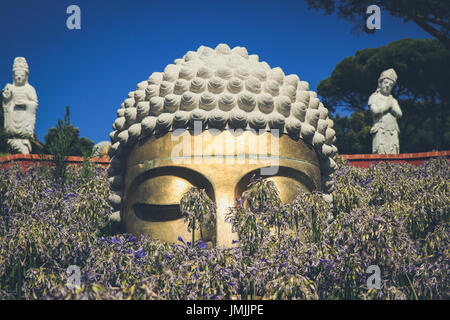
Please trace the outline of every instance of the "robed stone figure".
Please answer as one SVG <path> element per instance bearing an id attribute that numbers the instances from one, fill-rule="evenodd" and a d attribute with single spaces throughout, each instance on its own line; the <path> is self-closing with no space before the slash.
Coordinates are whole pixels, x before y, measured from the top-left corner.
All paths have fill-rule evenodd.
<path id="1" fill-rule="evenodd" d="M 392 90 L 396 83 L 397 79 L 397 75 L 394 69 L 389 69 L 382 72 L 378 80 L 378 88 L 369 98 L 368 105 L 373 115 L 373 125 L 370 132 L 373 136 L 372 153 L 379 154 L 399 154 L 400 150 L 399 141 L 399 129 L 397 119 L 403 115 L 397 100 L 391 95 Z"/>
<path id="2" fill-rule="evenodd" d="M 36 111 L 38 104 L 37 94 L 33 86 L 28 83 L 29 69 L 26 59 L 22 57 L 16 57 L 13 64 L 13 84 L 7 84 L 2 92 L 2 103 L 4 118 L 4 128 L 10 133 L 17 134 L 21 134 L 25 137 L 33 138 L 34 133 L 35 124 L 36 118 Z M 15 150 L 23 154 L 27 154 L 31 152 L 32 147 L 29 139 L 21 138 L 8 139 L 8 144 Z"/>

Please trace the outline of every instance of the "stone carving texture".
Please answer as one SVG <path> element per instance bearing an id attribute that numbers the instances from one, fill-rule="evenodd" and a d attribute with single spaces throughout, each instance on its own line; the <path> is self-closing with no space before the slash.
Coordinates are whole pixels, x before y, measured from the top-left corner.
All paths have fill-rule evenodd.
<path id="1" fill-rule="evenodd" d="M 337 149 L 333 144 L 335 140 L 335 133 L 332 120 L 328 117 L 328 111 L 317 97 L 316 92 L 309 90 L 309 82 L 301 81 L 296 74 L 286 75 L 280 67 L 272 68 L 265 62 L 259 62 L 259 55 L 249 55 L 245 47 L 236 47 L 232 49 L 226 44 L 220 44 L 214 49 L 200 45 L 197 51 L 188 51 L 182 59 L 177 59 L 166 67 L 163 72 L 153 72 L 147 81 L 138 83 L 135 91 L 130 92 L 118 110 L 110 137 L 112 145 L 109 152 L 111 163 L 109 170 L 112 191 L 110 201 L 114 208 L 120 209 L 123 192 L 123 168 L 126 157 L 124 150 L 129 150 L 139 138 L 155 134 L 160 134 L 176 128 L 189 128 L 196 121 L 202 121 L 205 128 L 227 129 L 232 128 L 272 130 L 277 129 L 295 138 L 300 138 L 314 147 L 320 159 L 322 180 L 322 190 L 329 194 L 334 188 L 333 172 L 338 168 L 332 157 L 337 153 Z"/>
<path id="2" fill-rule="evenodd" d="M 36 111 L 38 104 L 37 94 L 33 86 L 28 83 L 29 68 L 25 58 L 21 57 L 16 57 L 13 66 L 13 84 L 7 84 L 2 92 L 2 104 L 4 116 L 4 126 L 7 131 L 14 134 L 22 134 L 33 138 L 36 118 Z M 27 154 L 31 152 L 31 142 L 27 139 L 9 139 L 8 142 L 11 147 L 23 154 Z"/>
<path id="3" fill-rule="evenodd" d="M 368 105 L 374 117 L 373 125 L 370 132 L 373 134 L 373 139 L 372 152 L 376 154 L 399 154 L 400 149 L 399 142 L 399 129 L 397 119 L 403 115 L 397 100 L 391 95 L 392 90 L 397 80 L 397 75 L 393 69 L 389 69 L 381 73 L 378 82 L 378 88 L 369 98 Z"/>

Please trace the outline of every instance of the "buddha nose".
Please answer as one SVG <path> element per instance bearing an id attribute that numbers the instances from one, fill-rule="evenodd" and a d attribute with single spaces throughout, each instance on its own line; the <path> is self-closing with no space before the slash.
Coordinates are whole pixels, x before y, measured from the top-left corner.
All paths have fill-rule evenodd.
<path id="1" fill-rule="evenodd" d="M 231 223 L 227 221 L 227 216 L 229 213 L 231 208 L 235 206 L 235 202 L 233 188 L 228 189 L 223 185 L 216 189 L 216 246 L 218 247 L 229 248 L 233 246 L 233 240 L 238 240 L 238 235 L 232 232 L 232 227 Z"/>

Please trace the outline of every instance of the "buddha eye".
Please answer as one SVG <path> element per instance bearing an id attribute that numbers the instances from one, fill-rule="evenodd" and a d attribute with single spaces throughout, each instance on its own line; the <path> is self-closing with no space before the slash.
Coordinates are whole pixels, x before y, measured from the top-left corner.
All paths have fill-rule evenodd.
<path id="1" fill-rule="evenodd" d="M 136 216 L 143 220 L 156 222 L 160 222 L 176 220 L 182 218 L 179 206 L 180 201 L 184 193 L 188 191 L 193 185 L 187 180 L 177 176 L 167 175 L 150 177 L 138 185 L 136 189 L 136 194 L 135 201 L 133 201 L 132 207 Z"/>
<path id="2" fill-rule="evenodd" d="M 276 176 L 272 176 L 266 179 L 273 182 L 279 193 L 280 199 L 283 203 L 291 203 L 296 198 L 298 194 L 303 192 L 307 193 L 311 192 L 312 188 L 308 187 L 307 179 L 303 177 L 297 172 L 297 174 L 287 171 L 286 173 L 284 168 L 280 168 L 280 173 L 285 173 L 284 175 Z M 243 193 L 248 189 L 250 182 L 250 177 L 254 174 L 247 174 L 238 184 L 236 188 L 236 199 L 241 198 Z"/>
<path id="3" fill-rule="evenodd" d="M 279 192 L 281 201 L 285 203 L 291 203 L 296 197 L 299 193 L 304 192 L 310 192 L 310 190 L 302 183 L 290 177 L 280 176 L 275 176 L 267 179 L 273 181 L 275 185 Z"/>
<path id="4" fill-rule="evenodd" d="M 159 222 L 175 220 L 181 218 L 181 214 L 180 210 L 179 205 L 159 205 L 143 203 L 136 203 L 132 206 L 135 213 L 139 218 L 143 220 L 155 222 Z"/>

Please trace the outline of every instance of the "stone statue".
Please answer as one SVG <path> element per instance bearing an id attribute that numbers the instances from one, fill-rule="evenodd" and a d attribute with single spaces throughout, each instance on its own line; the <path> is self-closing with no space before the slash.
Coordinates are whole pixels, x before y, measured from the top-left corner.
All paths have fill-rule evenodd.
<path id="1" fill-rule="evenodd" d="M 231 48 L 225 44 L 219 44 L 215 49 L 203 46 L 168 65 L 163 72 L 155 72 L 145 81 L 138 83 L 135 91 L 130 92 L 118 110 L 110 137 L 112 146 L 109 150 L 111 165 L 108 170 L 111 191 L 109 201 L 115 210 L 110 219 L 120 222 L 123 231 L 138 234 L 147 234 L 154 238 L 169 242 L 177 242 L 178 236 L 189 239 L 190 235 L 179 211 L 179 202 L 183 194 L 193 186 L 203 189 L 216 204 L 216 219 L 214 228 L 202 232 L 204 241 L 210 241 L 219 246 L 230 246 L 237 236 L 226 219 L 226 214 L 246 189 L 252 176 L 264 176 L 274 182 L 280 193 L 281 200 L 288 203 L 294 199 L 299 190 L 307 192 L 319 189 L 326 194 L 325 199 L 329 200 L 334 187 L 333 172 L 338 168 L 332 157 L 337 153 L 332 120 L 328 117 L 328 111 L 309 87 L 308 82 L 300 80 L 297 75 L 285 75 L 281 68 L 272 68 L 265 62 L 260 62 L 258 55 L 249 55 L 244 47 Z M 277 171 L 263 173 L 263 169 L 275 166 Z"/>
<path id="2" fill-rule="evenodd" d="M 374 135 L 373 138 L 372 152 L 376 154 L 399 154 L 400 149 L 399 142 L 399 128 L 396 120 L 403 115 L 397 100 L 391 95 L 392 90 L 396 83 L 397 79 L 397 74 L 392 68 L 382 72 L 378 80 L 378 88 L 369 98 L 368 104 L 370 109 L 374 116 L 373 125 L 370 132 Z"/>
<path id="3" fill-rule="evenodd" d="M 108 154 L 109 148 L 111 147 L 111 143 L 108 141 L 102 141 L 94 145 L 93 149 L 92 156 L 101 158 L 101 157 L 109 155 Z"/>
<path id="4" fill-rule="evenodd" d="M 4 115 L 4 126 L 7 131 L 14 134 L 22 134 L 31 138 L 33 137 L 36 117 L 36 111 L 38 104 L 37 94 L 33 86 L 28 83 L 29 67 L 24 57 L 16 57 L 13 66 L 13 84 L 7 84 L 2 92 L 2 104 Z M 8 140 L 8 144 L 14 149 L 23 154 L 29 154 L 32 148 L 29 139 L 19 139 L 16 138 Z"/>

